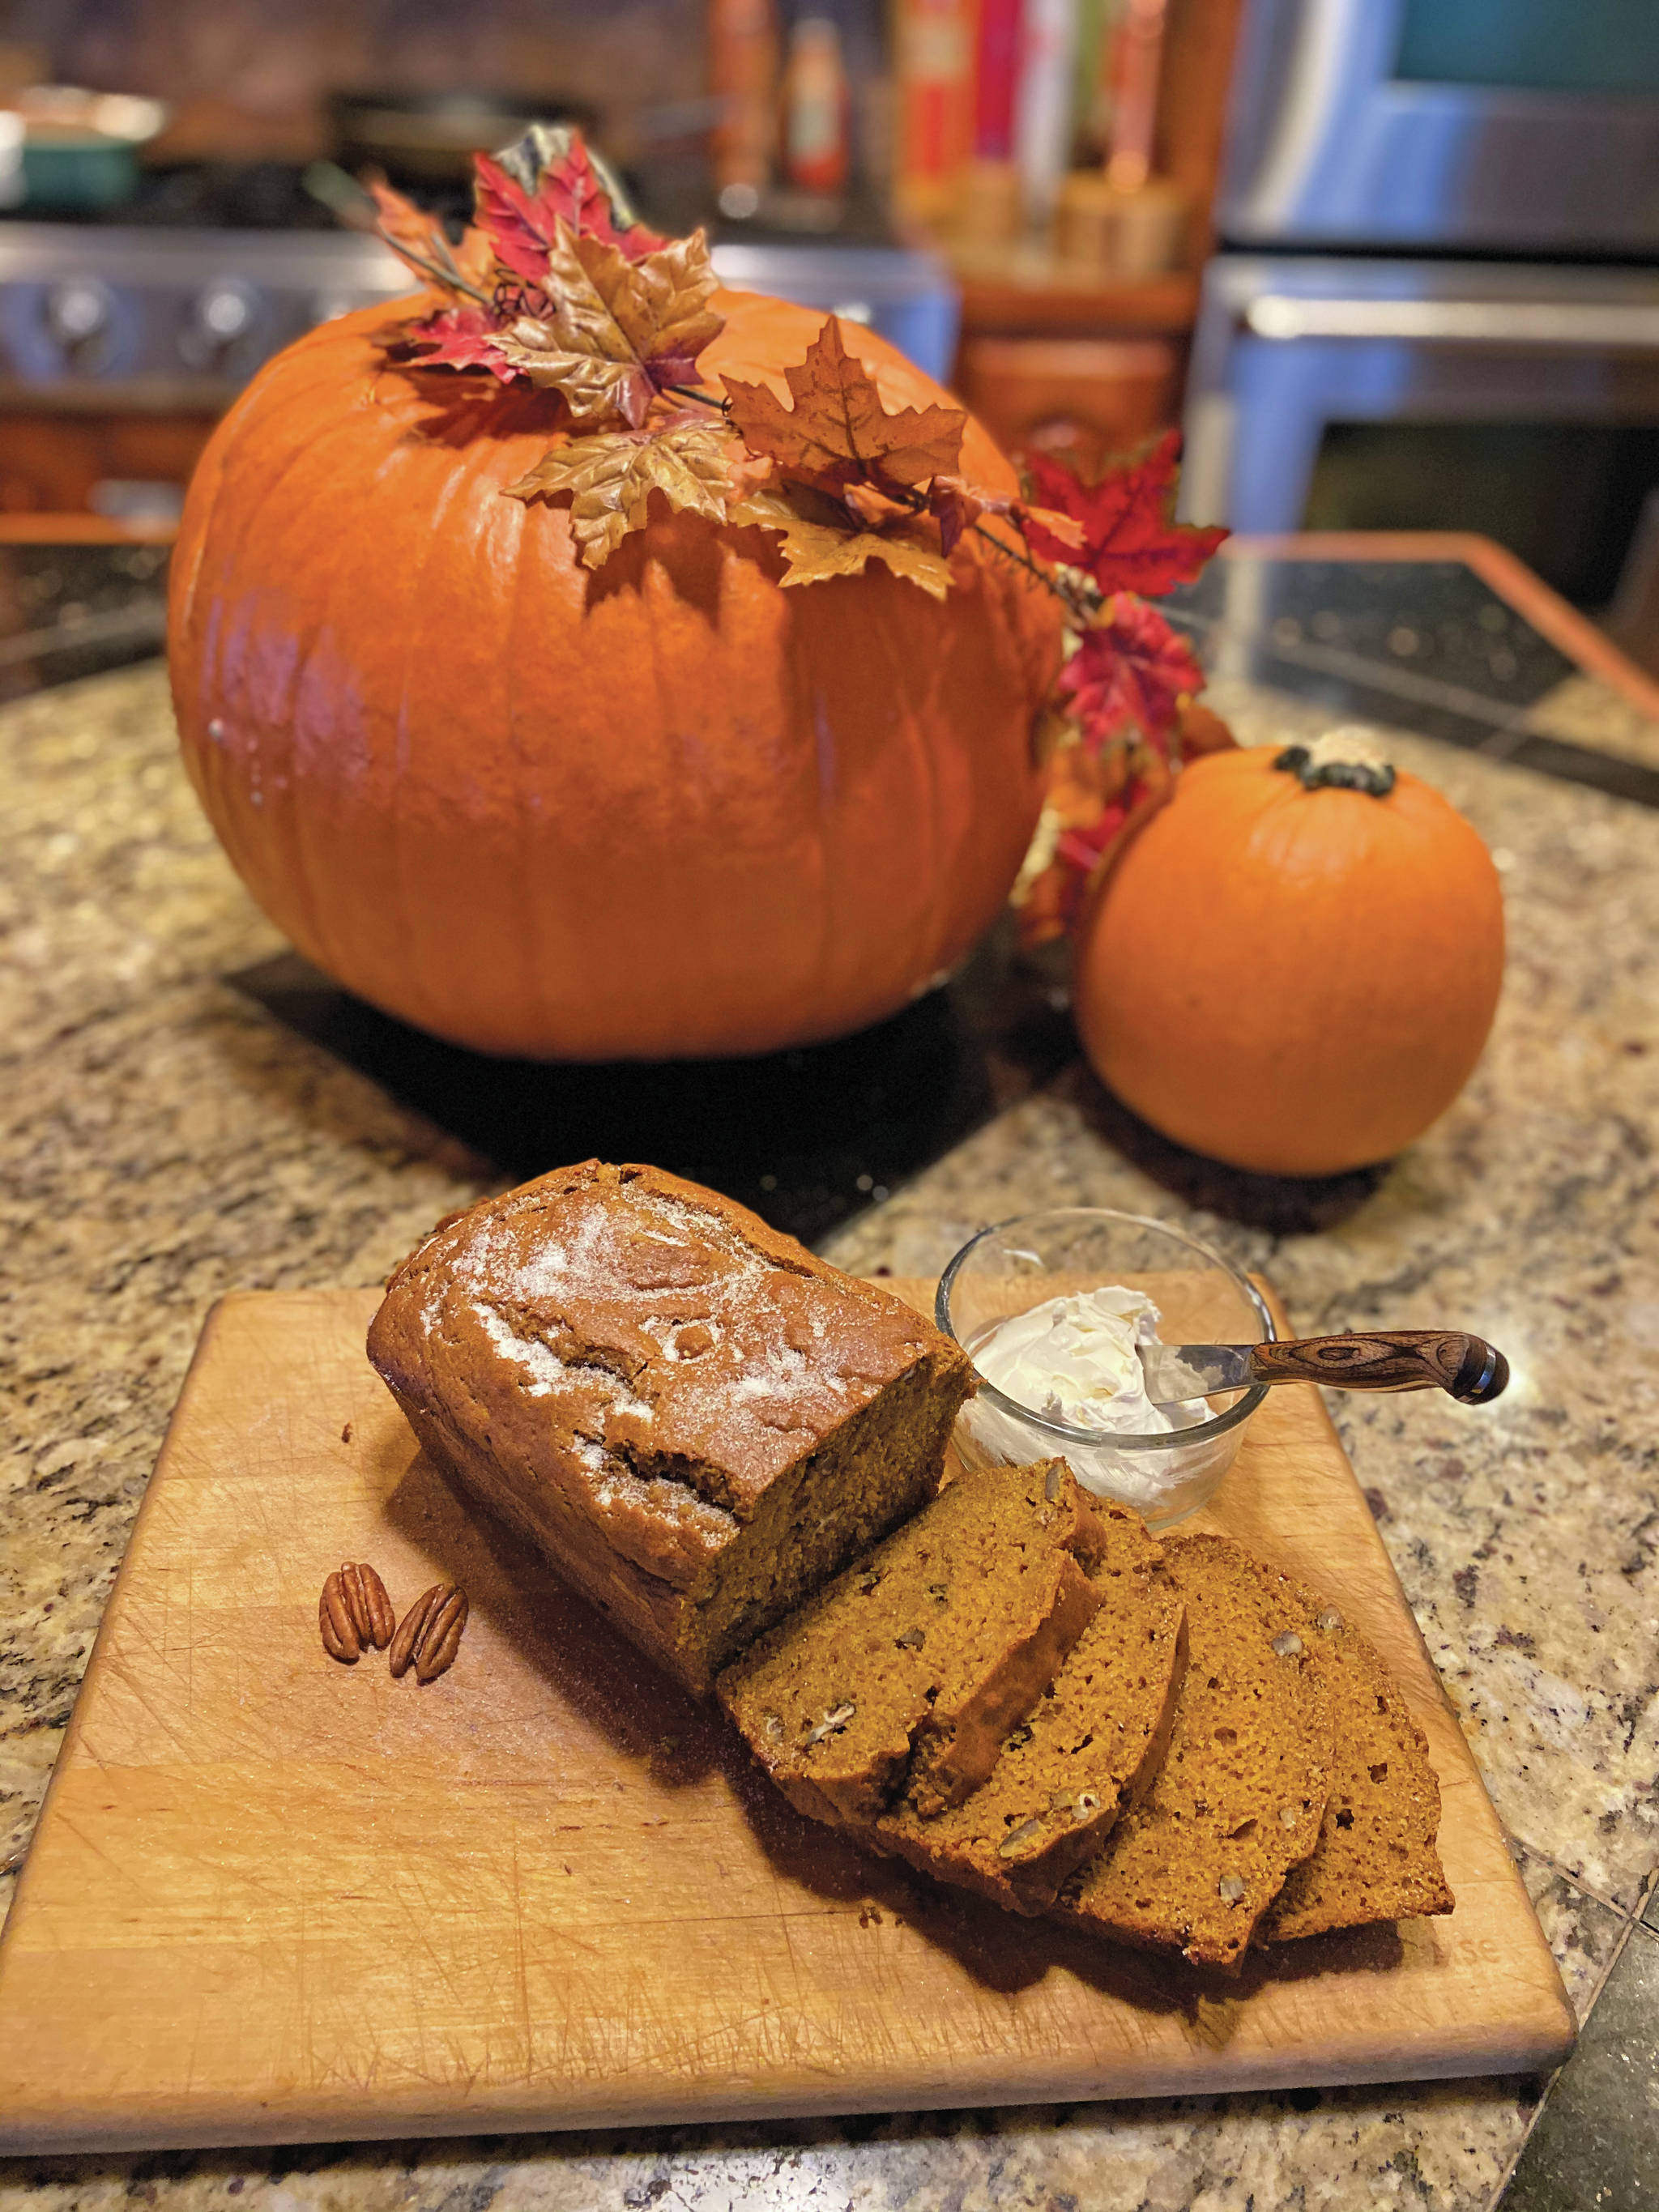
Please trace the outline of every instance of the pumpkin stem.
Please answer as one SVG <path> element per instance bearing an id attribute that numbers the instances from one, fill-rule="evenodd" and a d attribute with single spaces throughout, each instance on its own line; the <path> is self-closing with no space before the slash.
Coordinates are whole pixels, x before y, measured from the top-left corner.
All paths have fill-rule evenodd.
<path id="1" fill-rule="evenodd" d="M 1273 764 L 1276 770 L 1294 773 L 1304 789 L 1338 788 L 1355 790 L 1378 799 L 1386 798 L 1395 786 L 1396 772 L 1365 732 L 1351 726 L 1327 732 L 1309 745 L 1292 744 L 1277 755 Z"/>

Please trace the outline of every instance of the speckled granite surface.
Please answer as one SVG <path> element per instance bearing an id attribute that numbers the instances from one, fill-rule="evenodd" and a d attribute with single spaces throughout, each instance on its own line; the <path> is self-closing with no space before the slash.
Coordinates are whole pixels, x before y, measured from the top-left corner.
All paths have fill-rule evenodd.
<path id="1" fill-rule="evenodd" d="M 1583 675 L 1567 678 L 1540 698 L 1528 712 L 1527 726 L 1536 732 L 1659 768 L 1659 723 L 1648 719 L 1631 703 L 1594 678 Z"/>
<path id="2" fill-rule="evenodd" d="M 1517 1385 L 1487 1414 L 1409 1399 L 1337 1407 L 1349 1448 L 1521 1859 L 1575 2000 L 1586 2009 L 1619 1957 L 1659 1851 L 1659 1236 L 1651 1140 L 1659 1032 L 1650 971 L 1659 910 L 1652 815 L 1629 804 L 1405 738 L 1395 757 L 1435 780 L 1483 830 L 1504 868 L 1513 939 L 1509 983 L 1494 1041 L 1467 1095 L 1433 1133 L 1320 1233 L 1270 1235 L 1187 1206 L 1125 1155 L 1146 1158 L 1080 1070 L 1017 1106 L 833 1243 L 843 1265 L 921 1273 L 984 1218 L 1060 1197 L 1185 1216 L 1275 1279 L 1299 1328 L 1455 1317 L 1517 1353 Z M 163 1425 L 206 1305 L 229 1287 L 367 1281 L 380 1274 L 438 1212 L 483 1187 L 489 1170 L 322 1053 L 278 1028 L 217 979 L 277 946 L 216 854 L 175 767 L 161 672 L 145 667 L 27 701 L 0 714 L 8 848 L 0 878 L 5 1091 L 0 1350 L 8 1390 L 0 1644 L 0 1784 L 14 1843 L 25 1839 Z M 799 2206 L 1109 2212 L 1107 2209 L 1487 2205 L 1522 2142 L 1540 2085 L 1499 2082 L 486 2143 L 58 2162 L 0 2169 L 0 2197 L 37 2212 L 131 2200 L 192 2208 L 239 2195 L 265 2207 L 567 2208 Z M 1219 688 L 1215 701 L 1249 738 L 1308 725 L 1308 711 Z"/>

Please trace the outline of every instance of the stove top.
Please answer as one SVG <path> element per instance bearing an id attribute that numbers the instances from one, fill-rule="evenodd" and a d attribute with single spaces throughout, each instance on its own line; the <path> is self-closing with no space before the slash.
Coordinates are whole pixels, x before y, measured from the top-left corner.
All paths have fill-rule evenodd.
<path id="1" fill-rule="evenodd" d="M 177 229 L 328 231 L 336 228 L 334 218 L 304 187 L 304 165 L 270 160 L 247 162 L 207 162 L 142 170 L 135 194 L 113 207 L 88 210 L 30 206 L 0 210 L 0 223 L 49 223 L 82 229 L 109 227 Z"/>
<path id="2" fill-rule="evenodd" d="M 139 404 L 220 409 L 270 355 L 331 316 L 408 294 L 413 283 L 406 267 L 375 238 L 342 229 L 307 187 L 304 165 L 263 160 L 145 170 L 131 200 L 94 215 L 26 209 L 0 213 L 0 397 L 27 392 L 52 404 Z M 933 257 L 901 247 L 866 210 L 852 227 L 808 239 L 750 223 L 714 227 L 716 266 L 726 282 L 871 323 L 936 378 L 947 376 L 956 339 L 955 288 Z M 471 186 L 457 183 L 412 194 L 459 233 L 471 209 Z M 648 216 L 676 231 L 692 228 L 696 210 L 669 223 L 648 191 L 641 197 Z"/>
<path id="3" fill-rule="evenodd" d="M 142 169 L 135 193 L 125 201 L 105 208 L 0 207 L 0 225 L 46 223 L 82 229 L 131 228 L 179 230 L 330 232 L 337 228 L 335 216 L 307 185 L 307 163 L 266 159 L 249 161 L 210 161 Z M 714 244 L 894 248 L 898 243 L 884 210 L 867 194 L 851 199 L 828 227 L 809 215 L 819 204 L 805 203 L 799 220 L 791 220 L 788 195 L 778 195 L 748 220 L 736 222 L 720 214 L 701 168 L 689 175 L 678 165 L 663 165 L 629 177 L 629 189 L 646 218 L 671 234 L 687 232 L 701 224 Z M 405 182 L 400 188 L 422 208 L 441 216 L 457 239 L 471 213 L 471 185 L 458 181 L 452 184 Z"/>

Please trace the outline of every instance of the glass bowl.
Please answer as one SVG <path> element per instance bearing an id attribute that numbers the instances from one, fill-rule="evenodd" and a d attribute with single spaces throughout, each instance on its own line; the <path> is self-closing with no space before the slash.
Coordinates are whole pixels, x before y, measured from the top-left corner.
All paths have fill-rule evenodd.
<path id="1" fill-rule="evenodd" d="M 1164 1343 L 1257 1343 L 1276 1336 L 1271 1313 L 1255 1285 L 1217 1252 L 1182 1231 L 1154 1219 L 1103 1208 L 1066 1207 L 1017 1216 L 979 1231 L 951 1260 L 938 1284 L 937 1323 L 975 1360 L 1000 1324 L 1054 1297 L 1111 1285 L 1142 1291 L 1158 1309 L 1157 1335 Z M 959 1415 L 954 1441 L 964 1468 L 1026 1463 L 1048 1456 L 1065 1457 L 1080 1485 L 1133 1509 L 1154 1529 L 1167 1528 L 1209 1501 L 1235 1455 L 1249 1419 L 1266 1395 L 1264 1386 L 1210 1395 L 1189 1424 L 1158 1434 L 1129 1434 L 1099 1427 L 1075 1427 L 1021 1403 L 982 1377 L 978 1392 Z"/>

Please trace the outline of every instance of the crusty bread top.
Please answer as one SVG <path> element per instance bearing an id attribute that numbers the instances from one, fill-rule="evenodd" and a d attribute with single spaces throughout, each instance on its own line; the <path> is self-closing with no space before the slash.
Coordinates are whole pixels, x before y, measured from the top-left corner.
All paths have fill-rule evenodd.
<path id="1" fill-rule="evenodd" d="M 442 1222 L 394 1273 L 370 1332 L 370 1358 L 397 1389 L 418 1401 L 477 1397 L 483 1367 L 505 1368 L 525 1395 L 547 1401 L 550 1428 L 674 1471 L 710 1504 L 744 1520 L 769 1482 L 921 1358 L 968 1370 L 963 1354 L 906 1304 L 872 1285 L 845 1275 L 729 1199 L 652 1167 L 589 1161 L 550 1173 Z"/>

